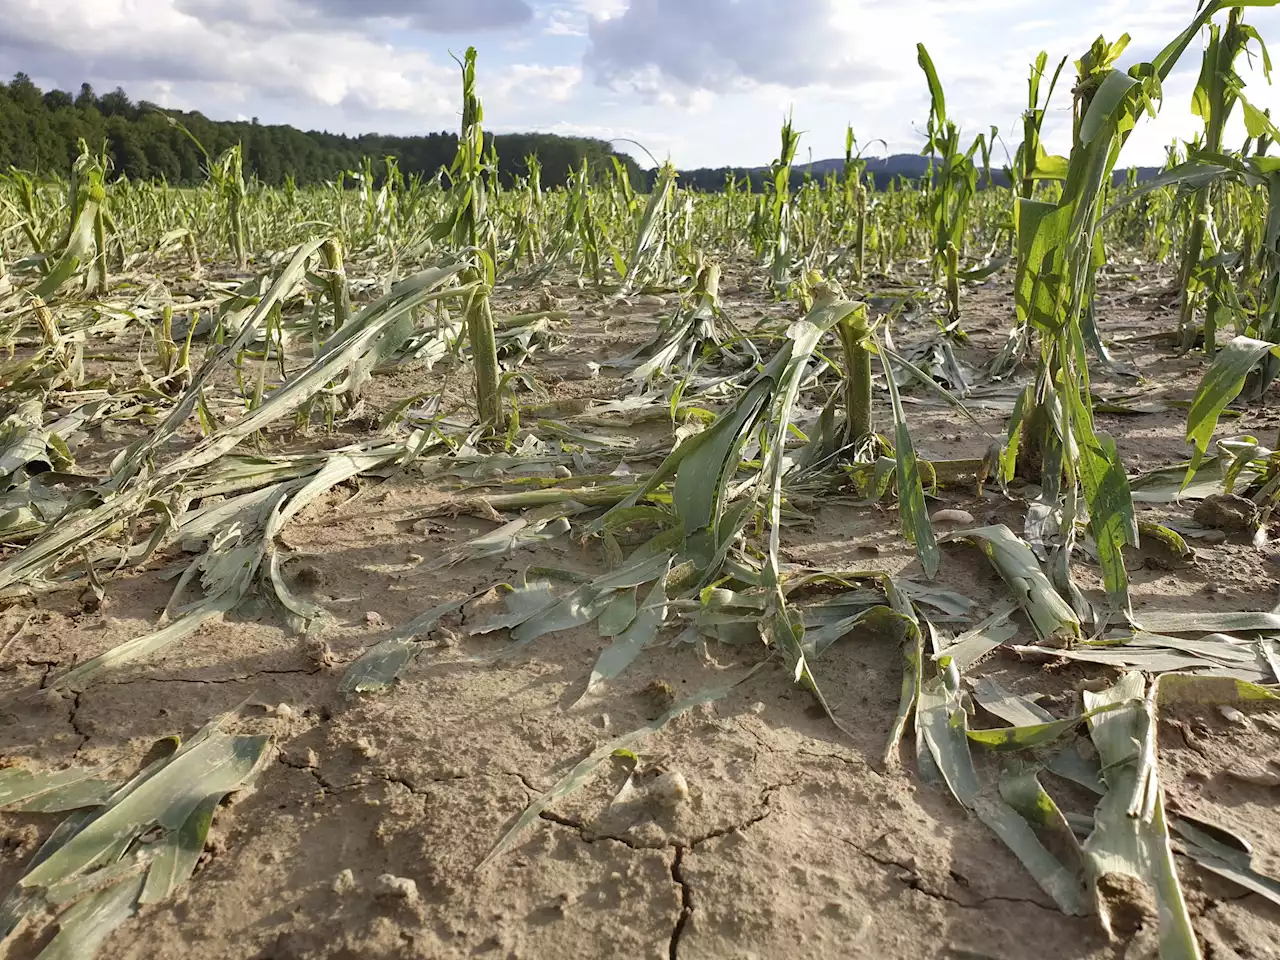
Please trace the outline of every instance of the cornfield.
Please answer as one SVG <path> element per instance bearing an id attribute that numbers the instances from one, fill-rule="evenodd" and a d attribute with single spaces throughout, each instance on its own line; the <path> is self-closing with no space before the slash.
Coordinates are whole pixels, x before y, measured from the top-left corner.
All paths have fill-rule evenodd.
<path id="1" fill-rule="evenodd" d="M 5 839 L 0 957 L 521 955 L 804 956 L 1264 956 L 1280 936 L 1280 838 L 1273 815 L 1280 727 L 1280 624 L 1268 533 L 1280 486 L 1267 403 L 1280 358 L 1280 130 L 1249 98 L 1236 64 L 1267 51 L 1245 17 L 1268 0 L 1211 0 L 1152 60 L 1119 69 L 1128 36 L 1082 51 L 1070 83 L 1039 56 L 1003 187 L 992 176 L 996 134 L 960 130 L 928 50 L 918 47 L 930 175 L 877 188 L 851 129 L 842 173 L 802 177 L 790 118 L 761 193 L 732 180 L 719 194 L 688 191 L 669 162 L 642 194 L 621 168 L 577 170 L 563 189 L 543 189 L 535 156 L 517 184 L 502 184 L 484 139 L 483 76 L 473 49 L 464 58 L 458 158 L 433 180 L 366 174 L 328 187 L 271 189 L 247 177 L 239 148 L 206 158 L 206 184 L 186 189 L 116 178 L 107 155 L 88 142 L 65 179 L 0 175 L 0 436 L 1 636 L 0 823 Z M 1117 165 L 1131 132 L 1163 109 L 1161 82 L 1204 41 L 1192 108 L 1204 129 L 1144 182 Z M 1054 95 L 1072 110 L 1070 153 L 1049 155 L 1041 127 Z M 1228 143 L 1234 114 L 1248 139 Z"/>

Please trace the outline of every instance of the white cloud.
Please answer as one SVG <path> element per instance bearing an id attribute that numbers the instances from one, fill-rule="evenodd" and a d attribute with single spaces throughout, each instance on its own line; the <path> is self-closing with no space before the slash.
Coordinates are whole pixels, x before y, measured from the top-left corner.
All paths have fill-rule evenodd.
<path id="1" fill-rule="evenodd" d="M 857 37 L 840 29 L 837 0 L 632 0 L 624 12 L 591 18 L 586 62 L 604 85 L 627 86 L 642 93 L 653 86 L 653 77 L 690 90 L 724 91 L 756 83 L 774 83 L 797 87 L 841 76 L 850 81 L 874 75 L 878 70 L 858 57 Z"/>
<path id="2" fill-rule="evenodd" d="M 586 35 L 585 25 L 578 22 L 571 12 L 557 9 L 548 11 L 543 29 L 544 34 L 550 36 L 580 37 Z"/>
<path id="3" fill-rule="evenodd" d="M 383 19 L 410 25 L 417 29 L 433 32 L 451 32 L 514 26 L 529 22 L 534 16 L 527 0 L 274 0 L 264 3 L 254 0 L 175 0 L 175 7 L 207 22 L 219 20 L 273 26 L 284 24 L 297 25 L 320 20 L 342 23 Z"/>
<path id="4" fill-rule="evenodd" d="M 582 79 L 582 69 L 577 66 L 547 66 L 532 64 L 517 64 L 501 68 L 495 81 L 485 86 L 496 95 L 495 99 L 517 106 L 522 102 L 535 101 L 561 102 L 569 99 Z"/>
<path id="5" fill-rule="evenodd" d="M 588 18 L 601 19 L 607 19 L 619 16 L 627 9 L 629 0 L 573 0 L 574 7 L 583 15 Z"/>
<path id="6" fill-rule="evenodd" d="M 170 96 L 182 98 L 217 117 L 217 94 L 231 84 L 241 87 L 245 98 L 293 101 L 346 110 L 375 109 L 448 116 L 455 91 L 457 72 L 419 51 L 400 49 L 353 29 L 310 24 L 306 29 L 287 29 L 286 5 L 260 0 L 250 21 L 241 20 L 225 8 L 212 20 L 203 19 L 198 10 L 184 10 L 171 0 L 9 0 L 5 10 L 6 30 L 0 41 L 0 57 L 42 80 L 72 87 L 84 78 L 105 86 L 123 85 L 137 96 L 141 87 L 164 83 Z M 68 23 L 82 24 L 81 30 L 62 29 Z"/>
<path id="7" fill-rule="evenodd" d="M 1015 146 L 1029 63 L 1043 45 L 1055 65 L 1060 56 L 1079 57 L 1096 35 L 1133 37 L 1122 64 L 1153 55 L 1189 21 L 1194 4 L 1154 0 L 1078 0 L 1068 8 L 1048 7 L 1036 0 L 716 0 L 1 0 L 0 72 L 25 71 L 43 85 L 74 89 L 84 79 L 105 90 L 120 84 L 134 97 L 227 119 L 241 113 L 270 121 L 349 132 L 418 133 L 456 127 L 460 81 L 450 54 L 473 42 L 480 49 L 479 85 L 490 129 L 630 131 L 661 159 L 669 153 L 679 166 L 765 165 L 777 151 L 777 127 L 790 108 L 803 135 L 801 156 L 829 157 L 842 153 L 845 124 L 851 122 L 863 143 L 882 137 L 889 152 L 917 152 L 929 96 L 916 60 L 916 42 L 926 43 L 946 89 L 950 114 L 970 138 L 995 123 Z M 1201 123 L 1187 110 L 1202 47 L 1197 39 L 1168 83 L 1161 118 L 1140 123 L 1121 162 L 1159 162 L 1171 138 L 1192 136 Z M 1066 149 L 1074 68 L 1068 62 L 1046 122 L 1050 149 Z M 1250 99 L 1280 113 L 1280 96 L 1244 67 Z M 1280 11 L 1248 7 L 1245 17 L 1268 37 L 1280 33 Z M 1227 131 L 1232 144 L 1244 137 L 1237 121 Z"/>

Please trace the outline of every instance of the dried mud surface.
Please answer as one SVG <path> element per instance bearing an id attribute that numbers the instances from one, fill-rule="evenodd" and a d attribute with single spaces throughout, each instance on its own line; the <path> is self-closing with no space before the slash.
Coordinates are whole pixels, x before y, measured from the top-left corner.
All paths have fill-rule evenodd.
<path id="1" fill-rule="evenodd" d="M 251 791 L 220 808 L 199 871 L 171 902 L 146 908 L 112 935 L 99 956 L 124 959 L 487 958 L 1021 958 L 1060 960 L 1154 956 L 1153 931 L 1144 928 L 1130 945 L 1108 942 L 1093 919 L 1063 916 L 1000 841 L 938 786 L 921 783 L 908 744 L 899 765 L 881 762 L 901 680 L 901 652 L 891 643 L 845 641 L 821 661 L 823 692 L 853 735 L 844 736 L 778 667 L 766 667 L 723 699 L 682 715 L 639 745 L 644 767 L 684 775 L 689 799 L 670 806 L 645 793 L 634 803 L 612 804 L 626 773 L 608 762 L 581 791 L 547 809 L 511 852 L 480 871 L 478 865 L 525 805 L 595 747 L 662 714 L 669 699 L 738 677 L 762 652 L 714 647 L 703 660 L 689 646 L 651 648 L 598 699 L 574 708 L 602 642 L 592 627 L 546 637 L 516 655 L 473 664 L 507 646 L 503 635 L 461 639 L 457 621 L 441 625 L 392 692 L 348 700 L 335 691 L 342 669 L 364 649 L 429 607 L 510 580 L 528 563 L 598 571 L 606 562 L 598 546 L 562 539 L 505 560 L 470 563 L 424 576 L 415 564 L 495 526 L 464 514 L 415 533 L 412 521 L 447 492 L 412 476 L 336 489 L 293 521 L 283 536 L 296 555 L 285 575 L 334 616 L 320 644 L 289 633 L 270 606 L 254 604 L 69 699 L 40 690 L 45 676 L 150 629 L 173 587 L 161 575 L 178 553 L 111 580 L 101 607 L 72 592 L 43 595 L 0 611 L 0 645 L 27 624 L 0 656 L 0 759 L 40 767 L 140 760 L 157 737 L 191 731 L 247 700 L 245 725 L 274 735 L 274 758 Z M 1160 726 L 1160 759 L 1170 806 L 1229 826 L 1254 843 L 1257 868 L 1280 876 L 1276 790 L 1232 777 L 1280 761 L 1280 712 L 1254 709 L 1241 725 L 1211 709 L 1183 711 Z M 1272 609 L 1279 569 L 1256 547 L 1232 541 L 1203 547 L 1189 566 L 1132 563 L 1134 606 L 1141 609 Z M 1156 335 L 1175 323 L 1159 277 L 1113 278 L 1103 289 L 1102 323 L 1118 360 L 1139 367 L 1145 401 L 1189 399 L 1203 367 L 1198 356 L 1179 358 Z M 910 573 L 917 567 L 891 509 L 819 505 L 813 523 L 786 530 L 785 557 L 796 562 Z M 664 307 L 641 303 L 603 318 L 562 289 L 572 319 L 559 330 L 566 344 L 533 366 L 556 399 L 613 396 L 618 382 L 588 378 L 586 367 L 647 339 Z M 1178 859 L 1197 931 L 1212 960 L 1280 957 L 1280 909 Z M 1133 472 L 1182 460 L 1185 410 L 1100 417 Z M 966 292 L 964 358 L 977 365 L 997 351 L 1013 314 L 1007 278 Z M 916 403 L 907 412 L 921 456 L 982 456 L 990 439 L 944 406 Z M 1003 652 L 974 671 L 1061 703 L 1104 668 L 1031 664 Z M 0 814 L 0 890 L 9 888 L 58 818 Z M 1007 593 L 977 550 L 946 545 L 941 581 L 987 608 Z M 374 380 L 367 402 L 375 413 L 450 376 L 468 385 L 442 367 L 429 375 L 411 365 Z M 730 273 L 724 309 L 742 326 L 795 309 L 765 300 Z M 945 493 L 937 504 L 1020 528 L 1020 509 L 991 494 Z M 1280 417 L 1261 406 L 1223 429 L 1273 437 Z M 1091 801 L 1057 779 L 1046 785 L 1066 805 L 1087 813 Z M 417 893 L 400 897 L 377 883 L 383 873 L 413 880 Z M 461 619 L 486 616 L 498 595 L 489 591 L 463 609 Z M 1095 376 L 1096 390 L 1133 391 L 1134 382 Z M 34 956 L 41 944 L 25 939 L 8 951 L 7 960 Z M 1186 515 L 1189 505 L 1141 510 L 1154 518 Z M 987 431 L 1001 432 L 1005 415 L 978 411 Z"/>

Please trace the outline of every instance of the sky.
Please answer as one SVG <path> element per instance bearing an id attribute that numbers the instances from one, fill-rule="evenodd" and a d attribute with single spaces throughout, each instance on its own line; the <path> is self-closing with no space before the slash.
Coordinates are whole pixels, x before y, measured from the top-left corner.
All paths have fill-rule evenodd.
<path id="1" fill-rule="evenodd" d="M 1073 63 L 1096 37 L 1132 36 L 1121 66 L 1149 58 L 1186 26 L 1196 11 L 1192 0 L 1085 0 L 1048 4 L 1038 0 L 3 0 L 0 76 L 25 71 L 40 87 L 76 90 L 86 80 L 101 94 L 121 85 L 132 98 L 203 113 L 213 119 L 249 119 L 345 133 L 415 134 L 458 127 L 461 76 L 453 58 L 472 44 L 479 50 L 478 85 L 490 131 L 538 131 L 637 141 L 659 160 L 670 158 L 678 167 L 766 165 L 777 154 L 780 124 L 790 109 L 802 135 L 798 161 L 842 156 L 847 123 L 869 156 L 920 151 L 928 108 L 927 86 L 916 61 L 916 42 L 927 45 L 946 91 L 949 113 L 968 137 L 997 126 L 1010 154 L 1019 141 L 1029 65 L 1041 48 L 1049 52 L 1051 66 L 1070 56 L 1046 118 L 1049 149 L 1066 150 Z M 1159 164 L 1174 137 L 1190 137 L 1202 123 L 1189 112 L 1202 44 L 1196 40 L 1166 84 L 1162 114 L 1139 124 L 1120 163 Z M 1266 85 L 1258 62 L 1241 69 L 1251 101 L 1280 115 L 1280 90 Z M 1280 39 L 1280 9 L 1248 8 L 1246 18 L 1266 38 Z M 645 152 L 623 142 L 617 146 L 651 166 Z M 1244 135 L 1237 119 L 1227 139 L 1237 143 Z M 992 162 L 1006 162 L 999 146 Z"/>

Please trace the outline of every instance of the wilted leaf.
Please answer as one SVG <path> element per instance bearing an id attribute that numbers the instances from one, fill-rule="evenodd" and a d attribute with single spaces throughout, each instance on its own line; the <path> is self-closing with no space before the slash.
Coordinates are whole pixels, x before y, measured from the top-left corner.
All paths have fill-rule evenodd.
<path id="1" fill-rule="evenodd" d="M 0 808 L 32 813 L 65 812 L 82 808 L 98 806 L 105 802 L 119 786 L 119 782 L 100 778 L 109 767 L 87 768 L 70 768 L 49 773 L 34 773 L 21 767 L 0 768 Z"/>
<path id="2" fill-rule="evenodd" d="M 1077 616 L 1048 580 L 1027 543 L 1012 533 L 1007 526 L 1001 524 L 950 533 L 943 540 L 970 539 L 982 550 L 1009 587 L 1014 599 L 1024 609 L 1040 641 L 1058 644 L 1081 637 L 1081 628 Z"/>

